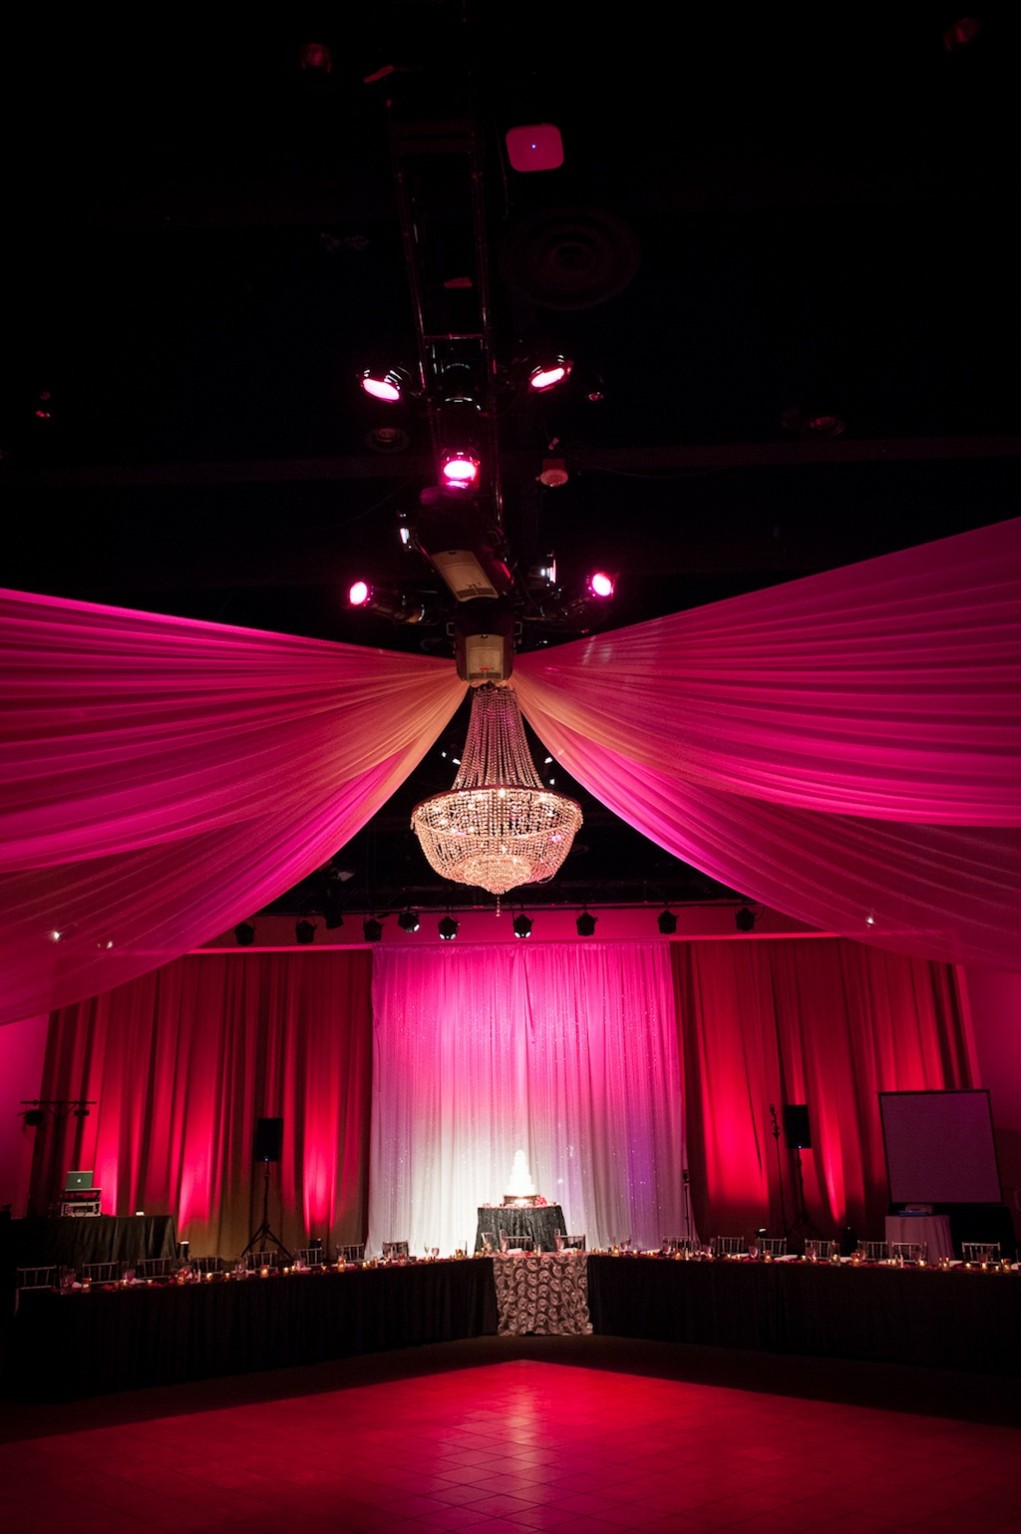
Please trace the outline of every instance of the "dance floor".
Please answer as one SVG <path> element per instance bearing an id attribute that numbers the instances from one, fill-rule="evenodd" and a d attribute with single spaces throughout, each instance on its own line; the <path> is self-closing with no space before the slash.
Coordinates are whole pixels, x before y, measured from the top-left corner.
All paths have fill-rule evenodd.
<path id="1" fill-rule="evenodd" d="M 836 1361 L 796 1361 L 618 1339 L 484 1339 L 316 1366 L 50 1405 L 0 1405 L 0 1523 L 9 1529 L 72 1528 L 82 1534 L 141 1534 L 142 1530 L 233 1531 L 457 1530 L 607 1534 L 630 1529 L 690 1534 L 726 1528 L 851 1534 L 916 1528 L 965 1534 L 1021 1528 L 1021 1419 L 1013 1382 Z"/>

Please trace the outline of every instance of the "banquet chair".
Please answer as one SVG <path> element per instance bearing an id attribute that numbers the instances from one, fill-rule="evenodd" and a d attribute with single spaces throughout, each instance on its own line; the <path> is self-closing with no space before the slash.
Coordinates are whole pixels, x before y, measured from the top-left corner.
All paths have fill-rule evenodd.
<path id="1" fill-rule="evenodd" d="M 531 1253 L 534 1249 L 534 1238 L 528 1235 L 500 1232 L 500 1251 L 515 1251 Z"/>
<path id="2" fill-rule="evenodd" d="M 139 1260 L 135 1266 L 136 1278 L 144 1280 L 169 1277 L 173 1274 L 177 1265 L 176 1259 L 168 1257 L 154 1257 Z"/>
<path id="3" fill-rule="evenodd" d="M 251 1271 L 257 1271 L 263 1269 L 276 1269 L 283 1266 L 283 1258 L 281 1252 L 275 1250 L 254 1251 L 247 1254 L 246 1259 L 246 1266 Z"/>
<path id="4" fill-rule="evenodd" d="M 787 1239 L 783 1237 L 770 1238 L 765 1237 L 759 1239 L 758 1244 L 760 1255 L 765 1256 L 778 1257 L 787 1255 Z"/>
<path id="5" fill-rule="evenodd" d="M 17 1267 L 15 1274 L 14 1312 L 17 1313 L 20 1295 L 27 1290 L 50 1289 L 57 1287 L 58 1281 L 58 1269 L 56 1265 L 30 1267 Z"/>
<path id="6" fill-rule="evenodd" d="M 1001 1246 L 999 1242 L 962 1242 L 962 1260 L 967 1263 L 999 1262 L 1001 1255 Z"/>
<path id="7" fill-rule="evenodd" d="M 746 1238 L 738 1236 L 718 1236 L 712 1239 L 711 1246 L 716 1255 L 733 1255 L 745 1253 L 747 1246 Z"/>
<path id="8" fill-rule="evenodd" d="M 927 1242 L 894 1242 L 889 1245 L 890 1258 L 896 1262 L 900 1262 L 917 1264 L 925 1261 L 927 1254 Z"/>
<path id="9" fill-rule="evenodd" d="M 295 1263 L 311 1268 L 321 1266 L 326 1260 L 326 1252 L 322 1245 L 302 1248 L 295 1251 L 294 1258 Z"/>
<path id="10" fill-rule="evenodd" d="M 856 1249 L 856 1254 L 862 1262 L 877 1262 L 886 1261 L 888 1254 L 888 1249 L 886 1240 L 860 1240 Z"/>
<path id="11" fill-rule="evenodd" d="M 408 1240 L 398 1240 L 396 1241 L 386 1241 L 382 1243 L 382 1255 L 384 1259 L 393 1259 L 408 1258 L 410 1249 Z"/>
<path id="12" fill-rule="evenodd" d="M 573 1250 L 586 1251 L 586 1236 L 583 1234 L 575 1234 L 573 1235 L 565 1234 L 560 1237 L 559 1245 L 561 1250 Z"/>
<path id="13" fill-rule="evenodd" d="M 82 1281 L 99 1284 L 118 1282 L 122 1275 L 123 1269 L 122 1263 L 118 1261 L 101 1261 L 83 1264 L 80 1275 Z"/>
<path id="14" fill-rule="evenodd" d="M 338 1257 L 345 1263 L 360 1263 L 365 1261 L 365 1243 L 343 1246 L 338 1249 Z"/>
<path id="15" fill-rule="evenodd" d="M 194 1272 L 205 1274 L 211 1272 L 215 1273 L 223 1270 L 223 1259 L 218 1256 L 207 1256 L 194 1257 L 190 1261 L 190 1265 Z"/>
<path id="16" fill-rule="evenodd" d="M 57 1280 L 57 1265 L 52 1265 L 30 1267 L 17 1267 L 16 1272 L 16 1290 L 56 1288 Z"/>

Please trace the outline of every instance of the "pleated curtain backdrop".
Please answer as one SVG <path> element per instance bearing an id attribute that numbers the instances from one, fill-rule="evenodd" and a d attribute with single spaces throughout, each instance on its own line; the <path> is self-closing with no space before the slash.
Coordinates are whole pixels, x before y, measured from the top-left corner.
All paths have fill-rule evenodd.
<path id="1" fill-rule="evenodd" d="M 881 1239 L 889 1201 L 878 1099 L 879 1092 L 968 1088 L 977 1082 L 970 1032 L 953 967 L 870 949 L 842 939 L 787 939 L 753 942 L 695 942 L 671 945 L 682 1046 L 692 1199 L 700 1229 L 711 1234 L 747 1234 L 766 1224 L 775 1235 L 799 1223 L 802 1193 L 809 1228 L 797 1234 L 839 1235 L 849 1224 L 859 1237 Z M 781 1109 L 787 1102 L 807 1106 L 813 1145 L 801 1153 L 802 1189 L 798 1185 L 798 1158 L 783 1142 Z M 774 1137 L 770 1104 L 781 1121 L 781 1137 Z"/>
<path id="2" fill-rule="evenodd" d="M 568 1233 L 585 1233 L 591 1248 L 627 1237 L 646 1246 L 682 1233 L 684 1140 L 680 1069 L 669 956 L 663 944 L 548 945 L 377 952 L 372 983 L 375 1045 L 369 1244 L 374 1251 L 387 1239 L 409 1239 L 414 1249 L 437 1243 L 446 1251 L 474 1242 L 479 1206 L 503 1199 L 516 1149 L 525 1150 L 537 1192 L 562 1207 Z"/>
<path id="3" fill-rule="evenodd" d="M 93 1168 L 106 1214 L 173 1213 L 193 1255 L 238 1255 L 262 1220 L 265 1168 L 254 1161 L 254 1131 L 260 1117 L 283 1119 L 282 1160 L 270 1168 L 269 1224 L 290 1249 L 316 1237 L 331 1245 L 359 1242 L 364 1232 L 371 1078 L 370 953 L 313 951 L 308 954 L 194 955 L 52 1016 L 41 1097 L 93 1099 L 89 1117 L 52 1119 L 38 1132 L 32 1178 L 34 1212 L 45 1213 L 70 1166 Z"/>
<path id="4" fill-rule="evenodd" d="M 328 1245 L 407 1238 L 414 1248 L 473 1246 L 479 1205 L 503 1199 L 516 1149 L 525 1150 L 537 1191 L 563 1208 L 565 1227 L 599 1247 L 627 1237 L 649 1248 L 666 1236 L 746 1234 L 764 1224 L 779 1235 L 800 1214 L 795 1153 L 773 1135 L 769 1106 L 807 1105 L 813 1144 L 801 1156 L 806 1214 L 818 1232 L 881 1236 L 887 1195 L 878 1092 L 959 1089 L 978 1081 L 955 969 L 832 938 L 633 943 L 193 955 L 51 1017 L 41 1098 L 93 1100 L 89 1117 L 49 1117 L 36 1134 L 31 1200 L 37 1214 L 53 1205 L 69 1166 L 94 1168 L 108 1214 L 173 1213 L 194 1254 L 237 1255 L 262 1217 L 262 1169 L 253 1162 L 253 1130 L 259 1117 L 283 1118 L 283 1153 L 271 1170 L 270 1225 L 291 1248 L 317 1236 Z"/>

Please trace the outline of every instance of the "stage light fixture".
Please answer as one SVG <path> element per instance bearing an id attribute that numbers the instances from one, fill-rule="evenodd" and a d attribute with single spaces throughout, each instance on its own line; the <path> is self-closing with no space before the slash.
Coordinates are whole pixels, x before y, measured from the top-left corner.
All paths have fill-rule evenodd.
<path id="1" fill-rule="evenodd" d="M 444 449 L 440 457 L 440 481 L 443 488 L 455 494 L 466 495 L 473 493 L 477 489 L 481 473 L 481 462 L 477 455 L 469 448 Z"/>
<path id="2" fill-rule="evenodd" d="M 570 376 L 573 366 L 572 361 L 560 354 L 539 360 L 531 367 L 528 378 L 529 389 L 536 393 L 545 393 L 559 386 Z"/>
<path id="3" fill-rule="evenodd" d="M 398 918 L 398 924 L 401 930 L 408 933 L 413 933 L 418 931 L 420 926 L 420 921 L 418 913 L 410 909 L 401 913 Z"/>
<path id="4" fill-rule="evenodd" d="M 249 922 L 243 922 L 234 927 L 234 933 L 238 946 L 251 946 L 254 940 L 255 934 L 255 928 L 253 924 Z"/>
<path id="5" fill-rule="evenodd" d="M 352 608 L 372 612 L 393 622 L 411 625 L 422 622 L 426 616 L 426 606 L 421 596 L 392 587 L 378 587 L 360 579 L 350 585 L 348 593 L 348 605 Z"/>
<path id="6" fill-rule="evenodd" d="M 677 929 L 677 918 L 675 914 L 667 908 L 662 911 L 658 917 L 658 927 L 661 934 L 666 935 L 673 935 Z"/>
<path id="7" fill-rule="evenodd" d="M 749 933 L 754 929 L 756 917 L 754 912 L 746 905 L 738 909 L 735 914 L 735 923 L 737 930 L 743 933 Z"/>
<path id="8" fill-rule="evenodd" d="M 314 924 L 307 920 L 300 920 L 296 923 L 295 932 L 296 939 L 299 944 L 308 945 L 314 942 L 316 928 Z"/>
<path id="9" fill-rule="evenodd" d="M 615 588 L 615 577 L 611 574 L 600 570 L 592 573 L 588 578 L 587 585 L 589 592 L 595 597 L 601 600 L 605 600 L 613 596 Z"/>
<path id="10" fill-rule="evenodd" d="M 401 367 L 383 368 L 370 368 L 363 370 L 359 377 L 359 384 L 363 391 L 373 399 L 390 404 L 397 404 L 403 402 L 412 390 L 412 379 L 407 370 Z"/>
<path id="11" fill-rule="evenodd" d="M 372 943 L 380 941 L 383 930 L 381 922 L 377 919 L 369 917 L 363 921 L 363 933 L 365 941 Z"/>
<path id="12" fill-rule="evenodd" d="M 23 1122 L 25 1127 L 40 1127 L 45 1121 L 46 1116 L 44 1110 L 40 1108 L 31 1108 L 23 1113 Z"/>
<path id="13" fill-rule="evenodd" d="M 532 919 L 522 912 L 514 919 L 513 928 L 516 937 L 520 939 L 525 939 L 531 936 L 533 924 Z"/>
<path id="14" fill-rule="evenodd" d="M 438 932 L 441 939 L 445 941 L 451 941 L 456 938 L 459 928 L 459 924 L 457 920 L 448 915 L 440 919 L 438 926 Z"/>
<path id="15" fill-rule="evenodd" d="M 577 917 L 576 922 L 576 927 L 578 935 L 584 937 L 591 937 L 594 933 L 597 921 L 597 918 L 586 910 Z"/>

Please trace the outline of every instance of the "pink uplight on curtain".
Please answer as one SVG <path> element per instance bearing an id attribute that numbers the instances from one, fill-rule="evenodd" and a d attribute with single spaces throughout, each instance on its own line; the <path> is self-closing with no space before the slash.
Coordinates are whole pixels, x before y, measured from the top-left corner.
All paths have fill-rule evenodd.
<path id="1" fill-rule="evenodd" d="M 175 1213 L 179 1234 L 196 1254 L 238 1254 L 262 1218 L 264 1167 L 254 1161 L 254 1132 L 258 1118 L 279 1117 L 283 1122 L 283 1155 L 270 1170 L 270 1225 L 292 1249 L 319 1238 L 325 1246 L 364 1240 L 372 1060 L 369 952 L 324 951 L 307 953 L 193 955 L 52 1016 L 41 1093 L 43 1098 L 90 1098 L 90 1117 L 55 1120 L 37 1137 L 31 1189 L 37 1209 L 48 1207 L 69 1165 L 94 1167 L 105 1214 L 131 1215 L 137 1209 Z"/>

